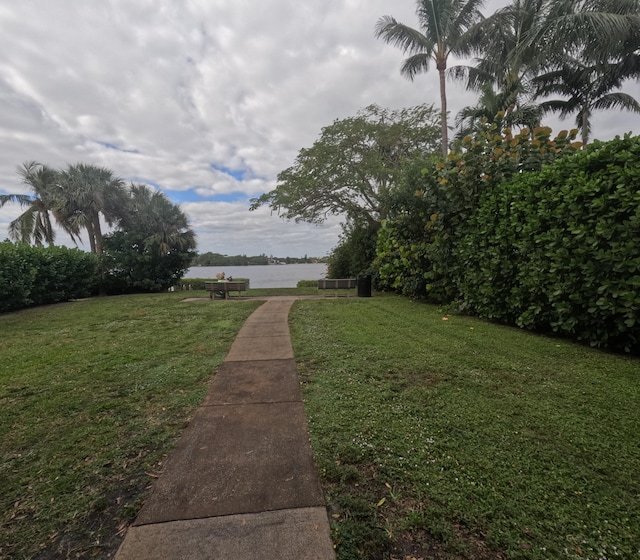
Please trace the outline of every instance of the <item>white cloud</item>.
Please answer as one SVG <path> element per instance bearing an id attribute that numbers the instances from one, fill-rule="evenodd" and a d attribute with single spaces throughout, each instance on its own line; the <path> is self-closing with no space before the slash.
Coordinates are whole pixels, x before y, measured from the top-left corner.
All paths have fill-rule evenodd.
<path id="1" fill-rule="evenodd" d="M 299 148 L 311 146 L 323 127 L 372 103 L 394 108 L 422 103 L 440 103 L 435 70 L 410 82 L 399 75 L 402 52 L 374 38 L 374 26 L 379 16 L 388 15 L 416 26 L 414 0 L 274 0 L 265 3 L 252 0 L 106 0 L 98 3 L 63 0 L 24 0 L 0 5 L 0 193 L 25 192 L 15 169 L 24 161 L 35 160 L 57 167 L 80 161 L 107 166 L 122 178 L 156 185 L 182 204 L 197 232 L 200 251 L 216 251 L 228 254 L 323 255 L 336 245 L 340 231 L 336 220 L 321 228 L 304 224 L 286 223 L 265 209 L 250 213 L 248 199 L 274 188 L 276 174 L 292 164 Z M 595 119 L 594 135 L 603 139 L 640 127 L 639 116 L 612 112 Z M 474 99 L 456 83 L 448 88 L 452 115 Z M 20 213 L 18 206 L 6 206 L 0 213 L 0 239 L 9 221 Z M 492 0 L 487 6 L 504 5 L 505 0 Z M 632 84 L 629 90 L 638 97 L 638 84 Z M 221 202 L 233 194 L 235 202 Z"/>

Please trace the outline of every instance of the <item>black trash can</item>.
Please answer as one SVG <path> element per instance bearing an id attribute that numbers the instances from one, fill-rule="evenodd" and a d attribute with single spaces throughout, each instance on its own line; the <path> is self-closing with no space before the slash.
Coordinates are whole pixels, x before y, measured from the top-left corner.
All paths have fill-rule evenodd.
<path id="1" fill-rule="evenodd" d="M 359 297 L 372 297 L 372 279 L 371 275 L 358 275 L 356 279 L 357 295 Z"/>

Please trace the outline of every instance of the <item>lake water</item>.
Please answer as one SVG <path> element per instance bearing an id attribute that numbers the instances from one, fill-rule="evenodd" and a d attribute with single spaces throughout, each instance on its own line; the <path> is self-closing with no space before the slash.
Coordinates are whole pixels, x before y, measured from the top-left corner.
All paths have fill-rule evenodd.
<path id="1" fill-rule="evenodd" d="M 323 263 L 308 264 L 266 265 L 233 266 L 193 267 L 188 270 L 183 278 L 198 278 L 215 279 L 217 273 L 224 272 L 227 277 L 231 276 L 235 278 L 248 278 L 250 281 L 249 288 L 287 288 L 296 287 L 299 280 L 318 280 L 326 277 L 327 271 L 327 265 Z"/>

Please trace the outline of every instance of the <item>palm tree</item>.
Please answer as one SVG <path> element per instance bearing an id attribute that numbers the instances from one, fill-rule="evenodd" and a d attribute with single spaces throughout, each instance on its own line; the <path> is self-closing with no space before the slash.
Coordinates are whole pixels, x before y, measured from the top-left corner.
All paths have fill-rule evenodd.
<path id="1" fill-rule="evenodd" d="M 435 63 L 439 75 L 441 106 L 441 146 L 443 157 L 447 157 L 448 149 L 447 104 L 445 79 L 449 55 L 465 55 L 469 53 L 471 38 L 469 32 L 473 25 L 482 19 L 480 10 L 485 0 L 417 0 L 417 13 L 421 31 L 396 21 L 392 16 L 384 16 L 379 19 L 376 25 L 375 35 L 396 46 L 409 55 L 404 61 L 401 67 L 401 73 L 412 80 L 420 73 L 427 71 L 431 60 Z"/>
<path id="2" fill-rule="evenodd" d="M 62 188 L 57 205 L 61 219 L 68 229 L 78 235 L 82 229 L 87 230 L 91 251 L 101 255 L 103 251 L 103 238 L 101 222 L 101 215 L 108 225 L 112 225 L 126 213 L 128 201 L 127 192 L 123 181 L 106 168 L 81 163 L 73 165 L 69 165 L 67 169 L 60 173 Z"/>
<path id="3" fill-rule="evenodd" d="M 178 206 L 172 203 L 162 192 L 154 191 L 146 185 L 131 184 L 129 188 L 130 198 L 129 206 L 131 211 L 121 220 L 117 226 L 124 231 L 131 231 L 140 232 L 144 238 L 145 248 L 161 256 L 165 256 L 173 251 L 185 252 L 195 248 L 195 234 L 190 228 L 188 219 Z"/>
<path id="4" fill-rule="evenodd" d="M 537 47 L 545 59 L 550 63 L 557 62 L 561 64 L 564 54 L 597 63 L 607 63 L 614 59 L 622 60 L 636 53 L 639 45 L 640 21 L 640 0 L 544 0 L 544 15 L 538 28 L 529 34 L 526 43 L 527 47 Z"/>
<path id="5" fill-rule="evenodd" d="M 576 126 L 581 131 L 583 146 L 588 143 L 591 130 L 591 118 L 594 110 L 621 108 L 640 113 L 640 104 L 632 96 L 622 92 L 612 92 L 612 90 L 619 88 L 628 76 L 628 68 L 622 64 L 586 64 L 580 60 L 569 59 L 559 68 L 546 73 L 534 79 L 537 97 L 544 97 L 556 94 L 564 97 L 564 99 L 543 101 L 540 106 L 543 112 L 559 112 L 561 119 L 576 112 Z"/>
<path id="6" fill-rule="evenodd" d="M 501 126 L 510 128 L 517 127 L 525 127 L 533 129 L 540 125 L 541 110 L 537 104 L 518 102 L 518 92 L 496 92 L 490 83 L 486 83 L 481 88 L 481 95 L 477 104 L 462 109 L 456 117 L 456 129 L 457 127 L 456 139 L 460 140 L 468 135 L 472 135 L 481 123 L 492 123 L 499 117 Z"/>
<path id="7" fill-rule="evenodd" d="M 496 95 L 510 102 L 499 109 L 504 110 L 511 104 L 518 106 L 522 98 L 526 96 L 528 89 L 528 80 L 534 76 L 539 65 L 539 49 L 527 43 L 527 38 L 531 32 L 540 26 L 540 20 L 544 13 L 544 7 L 547 0 L 514 0 L 512 4 L 501 9 L 475 25 L 472 36 L 472 48 L 479 56 L 474 67 L 466 66 L 456 66 L 451 69 L 451 74 L 454 78 L 466 80 L 468 89 L 479 91 L 487 84 L 492 84 L 497 88 Z"/>
<path id="8" fill-rule="evenodd" d="M 9 224 L 9 234 L 11 238 L 17 241 L 28 243 L 32 241 L 36 245 L 41 246 L 45 243 L 52 245 L 55 240 L 55 232 L 51 218 L 57 214 L 55 206 L 59 185 L 57 172 L 47 166 L 31 160 L 18 168 L 18 173 L 22 178 L 22 182 L 30 188 L 32 195 L 16 194 L 0 195 L 0 208 L 9 202 L 16 202 L 26 209 L 21 215 Z"/>

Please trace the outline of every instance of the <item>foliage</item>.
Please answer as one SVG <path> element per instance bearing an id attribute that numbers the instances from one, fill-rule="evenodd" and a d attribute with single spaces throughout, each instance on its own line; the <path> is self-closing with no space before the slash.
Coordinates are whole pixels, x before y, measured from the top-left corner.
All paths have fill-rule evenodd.
<path id="1" fill-rule="evenodd" d="M 9 202 L 16 202 L 27 209 L 8 225 L 10 238 L 16 241 L 27 243 L 33 242 L 37 247 L 46 244 L 52 245 L 55 239 L 55 233 L 51 220 L 59 183 L 58 178 L 58 172 L 46 166 L 34 161 L 29 161 L 18 168 L 18 172 L 22 179 L 22 183 L 27 186 L 32 193 L 31 195 L 17 194 L 0 195 L 0 208 Z"/>
<path id="2" fill-rule="evenodd" d="M 105 256 L 103 263 L 105 274 L 105 287 L 109 293 L 154 292 L 164 290 L 176 284 L 189 267 L 195 246 L 195 238 L 184 213 L 161 192 L 154 191 L 143 185 L 131 185 L 129 190 L 130 196 L 127 213 L 119 222 L 120 230 L 108 235 L 104 238 Z"/>
<path id="3" fill-rule="evenodd" d="M 6 241 L 0 244 L 0 312 L 16 310 L 31 306 L 55 303 L 88 296 L 95 291 L 98 279 L 97 272 L 97 260 L 95 256 L 78 250 L 61 247 L 33 247 L 23 243 L 13 243 Z"/>
<path id="4" fill-rule="evenodd" d="M 386 200 L 389 192 L 393 190 L 403 167 L 409 161 L 423 157 L 435 149 L 437 138 L 437 130 L 433 123 L 434 111 L 432 107 L 423 105 L 406 109 L 390 110 L 371 105 L 353 117 L 337 120 L 331 125 L 322 129 L 321 137 L 311 147 L 300 151 L 293 166 L 279 173 L 277 188 L 252 200 L 252 211 L 265 204 L 288 220 L 322 223 L 330 213 L 374 226 L 387 216 Z"/>
<path id="5" fill-rule="evenodd" d="M 554 338 L 548 338 L 462 316 L 444 314 L 437 308 L 391 294 L 368 299 L 351 298 L 296 302 L 290 317 L 291 332 L 314 452 L 328 504 L 338 559 L 420 558 L 542 560 L 553 559 L 635 558 L 640 547 L 636 498 L 640 492 L 640 449 L 637 444 L 639 360 L 613 355 Z M 384 553 L 378 547 L 383 539 L 371 537 L 382 534 L 388 539 Z"/>
<path id="6" fill-rule="evenodd" d="M 454 77 L 466 80 L 467 87 L 476 91 L 494 85 L 499 89 L 495 98 L 484 95 L 479 106 L 463 109 L 458 121 L 472 121 L 491 102 L 500 101 L 502 111 L 513 105 L 515 116 L 526 107 L 527 111 L 558 111 L 562 115 L 577 113 L 577 125 L 582 133 L 583 144 L 587 144 L 591 126 L 591 115 L 594 110 L 620 108 L 638 111 L 638 104 L 632 97 L 617 90 L 626 79 L 637 78 L 640 72 L 640 27 L 637 20 L 640 4 L 639 0 L 515 0 L 476 25 L 473 34 L 472 45 L 477 56 L 475 66 L 460 66 L 452 68 Z M 568 99 L 548 101 L 549 95 L 560 95 Z M 540 98 L 544 101 L 537 108 L 534 102 Z"/>
<path id="7" fill-rule="evenodd" d="M 518 176 L 484 193 L 481 202 L 455 252 L 459 277 L 456 281 L 465 309 L 484 317 L 517 324 L 522 327 L 548 330 L 610 349 L 640 352 L 640 189 L 640 137 L 627 137 L 604 143 L 596 142 L 587 150 L 559 160 L 541 171 Z"/>
<path id="8" fill-rule="evenodd" d="M 95 298 L 62 306 L 36 308 L 0 316 L 0 407 L 0 481 L 0 557 L 8 559 L 63 558 L 112 558 L 129 524 L 134 520 L 166 456 L 204 396 L 209 379 L 222 362 L 243 322 L 261 302 L 251 301 L 182 303 L 183 293 Z"/>
<path id="9" fill-rule="evenodd" d="M 360 223 L 348 222 L 343 227 L 343 233 L 338 244 L 328 257 L 328 267 L 327 274 L 329 278 L 351 278 L 369 271 L 376 255 L 376 241 L 379 228 Z"/>
<path id="10" fill-rule="evenodd" d="M 440 161 L 431 168 L 424 169 L 421 178 L 413 171 L 409 180 L 419 198 L 413 207 L 405 203 L 405 212 L 384 223 L 379 238 L 377 262 L 380 269 L 380 284 L 418 298 L 425 296 L 434 301 L 448 303 L 458 298 L 458 291 L 455 282 L 456 268 L 459 264 L 453 256 L 453 252 L 466 223 L 477 207 L 479 197 L 515 175 L 539 169 L 562 155 L 574 153 L 581 145 L 573 141 L 578 131 L 562 132 L 552 139 L 550 128 L 523 129 L 517 134 L 500 127 L 504 113 L 500 113 L 492 123 L 486 123 L 472 136 L 467 136 L 445 161 Z M 422 270 L 422 280 L 417 276 Z"/>
<path id="11" fill-rule="evenodd" d="M 392 16 L 383 16 L 377 21 L 375 35 L 398 47 L 409 56 L 402 64 L 401 73 L 411 79 L 428 69 L 430 61 L 434 62 L 439 75 L 441 107 L 440 117 L 441 147 L 442 156 L 446 158 L 448 150 L 447 104 L 445 74 L 449 55 L 467 55 L 473 43 L 473 36 L 470 32 L 476 23 L 482 19 L 480 9 L 485 0 L 418 0 L 416 12 L 420 23 L 420 30 L 398 22 Z"/>
<path id="12" fill-rule="evenodd" d="M 583 145 L 587 144 L 590 136 L 592 113 L 597 110 L 618 108 L 640 113 L 640 105 L 631 95 L 621 92 L 611 92 L 620 87 L 633 74 L 640 75 L 640 67 L 633 72 L 625 71 L 622 64 L 603 63 L 586 65 L 578 60 L 568 59 L 555 69 L 536 77 L 533 81 L 537 97 L 547 97 L 553 94 L 561 95 L 563 99 L 546 100 L 539 106 L 543 112 L 556 111 L 563 118 L 572 113 L 576 114 L 576 126 L 581 130 Z"/>
<path id="13" fill-rule="evenodd" d="M 81 230 L 85 230 L 89 239 L 91 251 L 100 255 L 103 253 L 103 239 L 101 218 L 110 226 L 127 214 L 129 198 L 123 180 L 114 176 L 113 172 L 106 168 L 88 164 L 79 163 L 73 165 L 69 165 L 67 169 L 58 173 L 59 185 L 53 207 L 57 220 L 71 236 L 75 240 L 79 239 Z"/>

